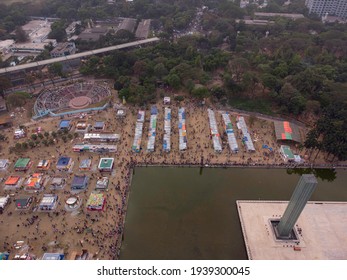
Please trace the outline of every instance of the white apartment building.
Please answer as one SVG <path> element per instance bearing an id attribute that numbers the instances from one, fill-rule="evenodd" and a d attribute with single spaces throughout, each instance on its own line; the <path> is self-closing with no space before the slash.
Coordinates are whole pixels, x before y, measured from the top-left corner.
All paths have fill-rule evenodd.
<path id="1" fill-rule="evenodd" d="M 347 0 L 305 0 L 305 4 L 309 10 L 310 15 L 312 13 L 316 14 L 321 17 L 326 15 L 330 15 L 337 16 L 341 18 L 347 18 Z"/>

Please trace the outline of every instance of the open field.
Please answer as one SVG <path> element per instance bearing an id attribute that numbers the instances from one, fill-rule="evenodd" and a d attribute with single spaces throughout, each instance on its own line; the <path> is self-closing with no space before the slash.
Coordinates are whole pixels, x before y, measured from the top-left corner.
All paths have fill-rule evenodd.
<path id="1" fill-rule="evenodd" d="M 224 138 L 222 145 L 223 149 L 221 153 L 215 153 L 212 144 L 206 107 L 200 107 L 190 102 L 175 103 L 170 106 L 172 110 L 171 130 L 171 152 L 167 153 L 163 152 L 164 119 L 164 106 L 161 100 L 157 103 L 158 113 L 155 151 L 149 154 L 146 150 L 148 137 L 150 106 L 146 108 L 146 113 L 142 138 L 142 151 L 134 154 L 131 150 L 134 137 L 135 124 L 139 107 L 127 106 L 127 115 L 124 120 L 115 118 L 115 111 L 112 107 L 104 111 L 84 116 L 84 120 L 93 125 L 95 121 L 104 121 L 106 125 L 105 131 L 116 133 L 120 134 L 120 140 L 117 144 L 117 152 L 101 154 L 84 152 L 78 153 L 72 151 L 72 145 L 83 142 L 82 134 L 65 142 L 58 136 L 55 143 L 47 147 L 42 144 L 24 151 L 9 153 L 8 146 L 13 145 L 17 142 L 23 142 L 28 139 L 13 140 L 13 133 L 15 127 L 24 124 L 29 132 L 28 138 L 37 127 L 41 127 L 43 132 L 57 131 L 61 118 L 47 118 L 36 121 L 30 121 L 24 112 L 15 112 L 14 126 L 3 131 L 8 138 L 7 143 L 3 143 L 0 158 L 9 159 L 10 165 L 6 171 L 1 171 L 0 175 L 3 179 L 0 188 L 0 196 L 11 194 L 12 203 L 6 207 L 0 219 L 0 251 L 11 251 L 11 257 L 20 252 L 14 249 L 13 244 L 19 240 L 24 241 L 27 245 L 27 250 L 40 258 L 45 251 L 50 252 L 62 251 L 67 254 L 66 258 L 70 258 L 71 252 L 86 249 L 96 258 L 103 259 L 114 259 L 118 257 L 123 231 L 123 224 L 127 209 L 127 202 L 131 177 L 131 166 L 136 165 L 179 165 L 200 164 L 203 157 L 205 165 L 231 165 L 236 164 L 253 165 L 258 164 L 271 165 L 284 164 L 279 152 L 279 144 L 275 142 L 273 122 L 245 116 L 257 152 L 249 154 L 242 145 L 240 132 L 236 127 L 236 114 L 231 114 L 231 121 L 234 127 L 240 150 L 238 154 L 232 154 Z M 64 177 L 68 182 L 63 190 L 50 190 L 47 183 L 41 192 L 29 194 L 35 199 L 30 211 L 19 211 L 15 209 L 14 199 L 29 193 L 22 188 L 15 190 L 4 190 L 3 182 L 11 175 L 17 175 L 24 178 L 36 171 L 36 165 L 40 159 L 52 159 L 52 165 L 44 174 L 48 179 L 58 175 Z M 97 178 L 102 175 L 109 177 L 110 183 L 105 195 L 107 204 L 103 212 L 90 212 L 86 210 L 86 202 L 90 194 L 94 189 Z M 78 194 L 82 200 L 82 204 L 78 211 L 72 213 L 65 210 L 65 201 L 70 194 L 70 187 L 74 174 L 86 174 L 89 178 L 88 188 Z M 186 107 L 188 148 L 186 152 L 179 152 L 178 145 L 178 106 Z M 59 197 L 59 203 L 55 211 L 51 213 L 32 211 L 45 193 L 56 193 Z M 110 173 L 100 173 L 97 169 L 97 165 L 101 157 L 115 157 L 114 171 Z M 57 171 L 56 167 L 57 157 L 66 155 L 72 158 L 74 165 L 70 172 Z M 27 172 L 16 172 L 13 167 L 16 160 L 21 157 L 29 157 L 34 163 Z M 92 159 L 92 168 L 88 171 L 79 171 L 79 165 L 82 159 Z M 219 132 L 223 135 L 223 125 L 221 115 L 217 108 L 214 108 Z M 308 152 L 292 146 L 294 152 L 304 156 Z M 78 115 L 65 118 L 72 120 L 74 125 L 82 118 Z M 263 143 L 273 148 L 273 153 L 269 154 L 262 147 Z M 322 154 L 316 159 L 316 163 L 325 163 Z M 74 133 L 74 126 L 70 132 Z"/>

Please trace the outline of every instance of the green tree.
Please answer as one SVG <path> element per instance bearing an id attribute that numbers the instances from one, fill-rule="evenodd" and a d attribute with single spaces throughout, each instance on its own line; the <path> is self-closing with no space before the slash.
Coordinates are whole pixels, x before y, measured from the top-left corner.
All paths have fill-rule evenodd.
<path id="1" fill-rule="evenodd" d="M 169 74 L 166 79 L 168 84 L 175 89 L 179 89 L 181 85 L 181 80 L 179 76 L 175 74 Z"/>
<path id="2" fill-rule="evenodd" d="M 48 140 L 47 139 L 43 139 L 42 142 L 45 146 L 46 146 L 50 145 L 48 144 Z"/>
<path id="3" fill-rule="evenodd" d="M 154 68 L 154 75 L 158 78 L 160 79 L 168 74 L 168 70 L 167 69 L 163 63 L 158 63 Z"/>
<path id="4" fill-rule="evenodd" d="M 51 26 L 51 31 L 48 36 L 48 38 L 52 39 L 56 39 L 59 42 L 61 42 L 65 40 L 67 36 L 65 29 L 66 29 L 67 25 L 65 21 L 63 20 L 62 20 L 54 22 Z"/>
<path id="5" fill-rule="evenodd" d="M 30 148 L 31 148 L 35 147 L 35 143 L 33 141 L 29 141 L 28 144 Z"/>
<path id="6" fill-rule="evenodd" d="M 210 96 L 210 93 L 208 89 L 204 86 L 198 85 L 199 86 L 194 86 L 196 87 L 192 90 L 192 94 L 195 98 L 196 97 L 200 99 L 206 98 Z"/>
<path id="7" fill-rule="evenodd" d="M 28 36 L 24 30 L 23 31 L 22 27 L 18 26 L 18 28 L 17 26 L 15 32 L 16 40 L 17 42 L 22 43 L 28 41 Z"/>
<path id="8" fill-rule="evenodd" d="M 0 95 L 4 97 L 4 91 L 12 86 L 12 84 L 10 80 L 6 77 L 2 76 L 0 76 Z"/>
<path id="9" fill-rule="evenodd" d="M 62 63 L 56 62 L 49 65 L 49 71 L 52 75 L 57 76 L 61 76 L 65 75 L 63 73 L 63 67 Z"/>

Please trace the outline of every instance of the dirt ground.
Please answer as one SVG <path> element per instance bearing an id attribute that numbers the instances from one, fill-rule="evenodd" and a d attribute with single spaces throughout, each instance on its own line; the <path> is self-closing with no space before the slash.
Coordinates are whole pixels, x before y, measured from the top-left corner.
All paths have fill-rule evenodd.
<path id="1" fill-rule="evenodd" d="M 85 119 L 92 124 L 96 121 L 106 121 L 106 131 L 117 133 L 121 134 L 121 140 L 117 143 L 118 151 L 112 154 L 78 153 L 72 151 L 72 145 L 83 142 L 82 135 L 65 143 L 60 139 L 52 146 L 46 147 L 42 145 L 21 153 L 9 153 L 8 146 L 13 145 L 17 142 L 23 142 L 23 139 L 13 140 L 13 131 L 18 124 L 25 124 L 29 132 L 40 126 L 43 131 L 57 131 L 60 118 L 47 118 L 36 121 L 29 120 L 26 112 L 16 112 L 13 127 L 3 131 L 7 136 L 9 140 L 6 144 L 2 144 L 1 159 L 9 159 L 11 163 L 8 169 L 0 172 L 0 177 L 3 178 L 0 189 L 0 196 L 11 194 L 11 202 L 0 216 L 0 251 L 9 251 L 11 259 L 16 254 L 31 253 L 40 259 L 44 252 L 64 252 L 68 260 L 73 251 L 80 252 L 84 248 L 96 259 L 118 259 L 129 192 L 131 166 L 135 165 L 155 164 L 200 164 L 202 156 L 205 164 L 233 165 L 237 164 L 252 165 L 258 164 L 273 165 L 284 164 L 279 152 L 280 145 L 275 141 L 273 123 L 269 121 L 245 117 L 257 152 L 251 154 L 245 151 L 240 139 L 241 135 L 236 126 L 236 115 L 232 115 L 231 120 L 236 133 L 240 150 L 238 154 L 230 153 L 228 144 L 223 140 L 223 151 L 219 154 L 214 152 L 209 134 L 209 125 L 206 107 L 199 107 L 188 101 L 171 105 L 172 113 L 172 119 L 171 123 L 172 131 L 171 139 L 172 145 L 170 154 L 163 152 L 162 143 L 164 128 L 164 106 L 160 100 L 157 105 L 159 111 L 157 125 L 156 148 L 155 152 L 151 153 L 146 152 L 150 111 L 150 105 L 146 109 L 146 120 L 143 131 L 142 144 L 143 150 L 135 155 L 131 150 L 138 107 L 126 105 L 128 114 L 124 120 L 115 119 L 115 109 L 111 108 L 104 111 L 88 115 Z M 23 188 L 11 191 L 3 189 L 3 183 L 9 175 L 18 175 L 24 178 L 36 171 L 36 165 L 40 159 L 51 159 L 53 163 L 49 170 L 45 172 L 46 179 L 58 175 L 67 178 L 67 184 L 63 190 L 50 191 L 47 183 L 42 191 L 30 194 L 34 197 L 34 202 L 29 210 L 23 211 L 16 210 L 14 200 L 19 197 L 28 194 Z M 108 190 L 104 192 L 107 201 L 107 205 L 103 212 L 91 212 L 86 210 L 86 202 L 96 183 L 96 178 L 101 175 L 99 171 L 86 171 L 82 172 L 78 170 L 80 160 L 91 157 L 94 170 L 101 157 L 115 157 L 114 173 L 102 173 L 110 178 L 110 182 Z M 65 211 L 65 201 L 70 194 L 70 185 L 74 174 L 87 174 L 90 178 L 88 188 L 77 195 L 83 200 L 81 207 L 73 213 Z M 178 145 L 178 106 L 185 106 L 187 115 L 187 127 L 188 149 L 184 152 L 179 152 Z M 32 211 L 45 193 L 56 193 L 59 197 L 59 203 L 55 211 L 50 213 Z M 75 164 L 71 173 L 57 171 L 55 167 L 57 158 L 62 155 L 66 155 L 72 158 Z M 19 157 L 29 157 L 33 162 L 32 167 L 26 172 L 14 172 L 14 164 Z M 216 107 L 215 112 L 219 127 L 219 131 L 223 136 L 223 123 L 220 112 Z M 309 153 L 292 145 L 293 152 L 302 156 Z M 12 244 L 20 240 L 27 245 L 17 250 Z M 271 153 L 261 147 L 265 143 L 275 151 Z M 324 158 L 322 154 L 314 162 L 324 164 Z M 77 122 L 78 118 L 69 117 L 64 119 L 72 119 L 73 123 Z"/>

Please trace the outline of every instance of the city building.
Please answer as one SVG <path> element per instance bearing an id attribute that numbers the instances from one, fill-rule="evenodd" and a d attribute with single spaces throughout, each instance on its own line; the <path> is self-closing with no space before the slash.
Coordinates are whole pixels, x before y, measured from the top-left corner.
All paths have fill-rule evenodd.
<path id="1" fill-rule="evenodd" d="M 339 17 L 345 19 L 347 18 L 347 1 L 345 0 L 305 0 L 305 4 L 308 9 L 310 14 L 312 13 L 322 17 L 326 15 L 330 15 Z"/>
<path id="2" fill-rule="evenodd" d="M 11 54 L 11 47 L 13 46 L 14 42 L 14 40 L 9 39 L 7 40 L 0 40 L 0 59 L 1 57 L 3 61 L 7 59 Z"/>
<path id="3" fill-rule="evenodd" d="M 52 58 L 61 57 L 68 55 L 75 54 L 76 50 L 76 47 L 74 42 L 66 42 L 62 43 L 58 43 L 56 47 L 52 50 L 50 54 Z"/>
<path id="4" fill-rule="evenodd" d="M 75 21 L 71 23 L 65 30 L 68 38 L 73 37 L 71 36 L 75 33 L 77 25 L 80 25 L 81 23 L 81 21 Z"/>
<path id="5" fill-rule="evenodd" d="M 151 20 L 149 19 L 144 19 L 146 20 L 141 20 L 141 22 L 139 23 L 135 33 L 135 37 L 139 39 L 147 39 L 149 35 L 150 30 L 150 26 Z"/>
<path id="6" fill-rule="evenodd" d="M 293 20 L 305 18 L 303 14 L 289 13 L 273 13 L 259 12 L 255 12 L 254 15 L 255 18 L 266 18 L 281 17 L 288 18 Z"/>
<path id="7" fill-rule="evenodd" d="M 126 30 L 132 33 L 134 32 L 137 21 L 135 18 L 124 18 L 122 22 L 120 24 L 118 28 L 117 32 L 121 30 Z"/>
<path id="8" fill-rule="evenodd" d="M 22 27 L 23 31 L 25 31 L 25 32 L 28 37 L 30 42 L 33 43 L 41 43 L 45 41 L 48 37 L 49 33 L 51 32 L 51 28 L 52 22 L 45 20 L 33 20 L 31 21 L 30 21 Z"/>
<path id="9" fill-rule="evenodd" d="M 33 42 L 17 43 L 11 46 L 11 51 L 14 52 L 25 53 L 38 54 L 45 50 L 45 47 L 50 45 L 50 44 L 54 47 L 55 47 L 57 43 L 55 39 L 46 39 L 45 41 L 41 42 L 31 43 Z"/>
<path id="10" fill-rule="evenodd" d="M 85 41 L 97 41 L 99 40 L 101 36 L 105 36 L 108 31 L 108 28 L 106 27 L 93 27 L 95 28 L 87 29 L 80 34 L 79 33 L 78 39 Z"/>

